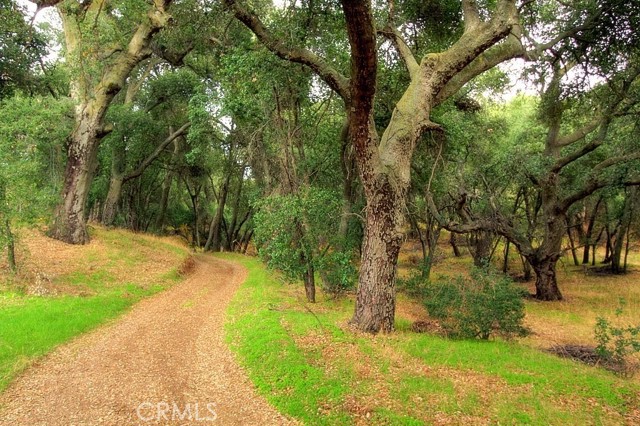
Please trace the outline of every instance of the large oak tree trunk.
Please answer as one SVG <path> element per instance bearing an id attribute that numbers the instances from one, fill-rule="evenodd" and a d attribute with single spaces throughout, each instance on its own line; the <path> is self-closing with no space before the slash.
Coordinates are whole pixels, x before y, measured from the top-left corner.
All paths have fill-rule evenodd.
<path id="1" fill-rule="evenodd" d="M 63 188 L 62 201 L 57 208 L 54 223 L 50 233 L 55 238 L 71 244 L 85 244 L 90 240 L 86 227 L 86 204 L 89 191 L 96 165 L 98 144 L 103 134 L 101 122 L 102 117 L 91 116 L 87 111 L 91 106 L 86 104 L 78 107 L 81 112 L 77 120 L 78 124 L 71 136 L 71 140 L 68 147 L 68 155 Z"/>
<path id="2" fill-rule="evenodd" d="M 562 254 L 562 240 L 565 233 L 566 225 L 566 215 L 555 213 L 550 209 L 544 212 L 545 216 L 545 237 L 541 244 L 528 258 L 529 263 L 533 269 L 536 276 L 536 299 L 544 301 L 554 301 L 563 299 L 557 283 L 556 265 Z M 552 185 L 543 189 L 543 198 L 550 198 L 555 196 L 555 187 Z M 555 179 L 551 179 L 551 183 L 555 182 Z"/>
<path id="3" fill-rule="evenodd" d="M 562 300 L 563 297 L 558 287 L 557 280 L 556 267 L 558 258 L 554 257 L 550 257 L 540 261 L 530 261 L 536 275 L 536 292 L 535 296 L 538 300 L 549 301 L 555 301 Z"/>
<path id="4" fill-rule="evenodd" d="M 363 244 L 355 313 L 352 321 L 360 330 L 373 333 L 394 331 L 395 298 L 395 286 L 397 261 L 403 235 L 401 228 L 403 220 L 403 204 L 401 199 L 391 191 L 387 183 L 380 186 L 378 196 L 370 200 L 367 206 L 365 232 Z"/>
<path id="5" fill-rule="evenodd" d="M 86 225 L 86 208 L 87 198 L 95 169 L 98 147 L 102 138 L 108 131 L 104 125 L 104 119 L 111 102 L 123 87 L 132 70 L 143 60 L 151 55 L 149 47 L 152 37 L 170 20 L 164 9 L 169 4 L 169 0 L 157 0 L 150 8 L 146 17 L 135 30 L 126 46 L 122 47 L 113 61 L 106 62 L 100 73 L 92 76 L 79 71 L 82 66 L 87 40 L 81 29 L 81 24 L 87 12 L 79 5 L 65 4 L 58 9 L 62 19 L 66 49 L 70 66 L 76 66 L 78 74 L 71 84 L 71 93 L 76 103 L 75 116 L 76 126 L 69 139 L 67 163 L 61 201 L 56 210 L 54 221 L 50 233 L 53 237 L 72 244 L 83 244 L 89 241 Z M 90 3 L 89 8 L 91 13 L 100 14 L 100 10 Z M 92 56 L 89 60 L 97 59 Z"/>

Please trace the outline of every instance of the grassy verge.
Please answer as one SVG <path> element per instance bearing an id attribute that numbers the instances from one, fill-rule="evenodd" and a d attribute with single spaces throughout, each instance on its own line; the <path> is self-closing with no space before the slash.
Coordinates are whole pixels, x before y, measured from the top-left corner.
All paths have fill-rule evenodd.
<path id="1" fill-rule="evenodd" d="M 634 420 L 638 414 L 640 387 L 635 383 L 621 379 L 605 371 L 564 360 L 517 343 L 501 342 L 451 341 L 428 335 L 417 335 L 407 331 L 408 318 L 398 317 L 398 331 L 392 335 L 373 337 L 350 331 L 346 324 L 354 306 L 350 300 L 322 300 L 313 306 L 302 301 L 301 288 L 283 285 L 255 259 L 225 254 L 225 258 L 241 262 L 249 271 L 249 276 L 229 307 L 227 329 L 228 341 L 262 394 L 280 411 L 310 425 L 371 424 L 380 425 L 463 424 L 525 424 L 542 425 L 623 424 Z"/>
<path id="2" fill-rule="evenodd" d="M 44 355 L 60 344 L 117 316 L 142 298 L 158 292 L 178 279 L 177 268 L 188 255 L 188 249 L 178 250 L 175 245 L 164 243 L 160 240 L 122 231 L 107 231 L 98 229 L 93 232 L 96 243 L 81 249 L 74 249 L 74 265 L 53 279 L 52 287 L 72 290 L 70 294 L 61 294 L 46 297 L 32 296 L 13 291 L 0 292 L 0 391 L 6 388 L 12 379 L 40 356 Z M 150 263 L 154 256 L 162 257 L 164 265 L 159 267 Z M 154 266 L 154 272 L 141 274 L 132 272 Z"/>

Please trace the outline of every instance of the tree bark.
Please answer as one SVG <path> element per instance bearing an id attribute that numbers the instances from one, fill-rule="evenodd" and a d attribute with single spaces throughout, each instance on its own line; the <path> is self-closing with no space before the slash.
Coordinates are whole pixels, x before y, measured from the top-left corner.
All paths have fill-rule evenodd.
<path id="1" fill-rule="evenodd" d="M 86 202 L 96 165 L 98 147 L 102 139 L 111 129 L 103 123 L 106 113 L 113 99 L 124 86 L 126 80 L 135 66 L 151 54 L 149 47 L 153 36 L 168 22 L 169 16 L 164 9 L 169 4 L 169 0 L 157 0 L 150 9 L 145 20 L 137 27 L 127 45 L 111 64 L 105 67 L 97 84 L 91 84 L 91 77 L 78 70 L 79 75 L 72 81 L 71 88 L 72 96 L 76 102 L 75 115 L 76 126 L 70 136 L 67 152 L 68 156 L 61 201 L 56 209 L 54 222 L 49 234 L 59 240 L 73 244 L 85 244 L 90 240 L 86 227 Z M 80 30 L 79 19 L 84 19 L 84 15 L 79 5 L 75 7 L 66 4 L 58 8 L 62 19 L 66 42 L 65 47 L 71 63 L 82 62 L 83 36 Z"/>
<path id="2" fill-rule="evenodd" d="M 363 245 L 355 311 L 352 321 L 360 330 L 374 333 L 381 332 L 391 332 L 394 328 L 396 266 L 403 235 L 401 226 L 403 222 L 403 211 L 397 206 L 401 204 L 397 197 L 402 194 L 395 194 L 396 196 L 379 196 L 368 202 L 366 213 L 366 224 Z M 379 192 L 393 195 L 387 184 L 380 187 Z"/>
<path id="3" fill-rule="evenodd" d="M 86 227 L 86 202 L 96 165 L 97 159 L 97 146 L 103 134 L 101 117 L 97 117 L 88 111 L 93 108 L 88 104 L 78 106 L 76 118 L 77 125 L 71 136 L 67 154 L 67 162 L 63 187 L 62 200 L 56 210 L 54 223 L 50 233 L 52 237 L 71 244 L 85 244 L 90 240 Z"/>
<path id="4" fill-rule="evenodd" d="M 204 248 L 205 252 L 210 249 L 214 252 L 219 252 L 221 248 L 221 225 L 224 212 L 230 179 L 230 174 L 227 174 L 219 191 L 218 204 L 216 212 L 210 226 L 208 238 Z"/>
<path id="5" fill-rule="evenodd" d="M 11 229 L 10 220 L 7 218 L 5 218 L 5 224 L 4 222 L 5 232 L 4 230 L 6 241 L 7 255 L 8 265 L 11 272 L 14 273 L 17 271 L 17 266 L 15 252 L 15 241 L 14 236 Z"/>
<path id="6" fill-rule="evenodd" d="M 535 296 L 538 300 L 549 301 L 558 301 L 564 299 L 559 289 L 557 282 L 556 267 L 558 258 L 550 257 L 539 261 L 529 261 L 536 275 L 536 292 Z"/>

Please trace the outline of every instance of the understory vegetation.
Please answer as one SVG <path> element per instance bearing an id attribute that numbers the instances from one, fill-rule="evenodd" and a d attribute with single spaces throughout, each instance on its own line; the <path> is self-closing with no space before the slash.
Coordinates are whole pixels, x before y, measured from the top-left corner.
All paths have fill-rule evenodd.
<path id="1" fill-rule="evenodd" d="M 179 269 L 189 254 L 188 249 L 173 241 L 134 234 L 124 231 L 107 231 L 97 227 L 91 232 L 95 242 L 80 250 L 53 243 L 37 232 L 24 237 L 25 243 L 31 246 L 31 252 L 20 252 L 20 259 L 25 265 L 20 276 L 3 277 L 0 287 L 0 391 L 4 389 L 16 375 L 57 346 L 117 316 L 142 298 L 158 292 L 180 279 Z"/>
<path id="2" fill-rule="evenodd" d="M 416 334 L 411 329 L 412 322 L 426 315 L 410 298 L 400 296 L 395 334 L 374 337 L 354 331 L 347 324 L 353 309 L 353 298 L 337 299 L 320 295 L 316 304 L 307 304 L 299 287 L 283 284 L 281 278 L 269 272 L 256 259 L 224 254 L 224 258 L 242 263 L 249 269 L 249 277 L 235 297 L 228 311 L 227 340 L 261 393 L 282 412 L 312 425 L 375 424 L 401 425 L 442 424 L 522 424 L 545 425 L 621 424 L 633 421 L 638 415 L 640 383 L 623 379 L 606 370 L 563 359 L 534 347 L 549 344 L 552 339 L 539 335 L 538 321 L 559 315 L 567 306 L 540 313 L 540 302 L 526 302 L 527 323 L 535 333 L 521 341 L 489 340 L 452 340 L 430 333 Z M 590 288 L 569 290 L 575 309 L 566 316 L 578 316 L 573 323 L 589 329 L 589 303 L 605 295 L 600 290 Z M 554 339 L 568 341 L 574 338 L 569 329 Z M 455 258 L 441 269 L 447 271 L 456 270 Z M 634 305 L 640 302 L 637 283 L 632 301 Z M 585 318 L 579 318 L 581 308 L 586 308 Z"/>

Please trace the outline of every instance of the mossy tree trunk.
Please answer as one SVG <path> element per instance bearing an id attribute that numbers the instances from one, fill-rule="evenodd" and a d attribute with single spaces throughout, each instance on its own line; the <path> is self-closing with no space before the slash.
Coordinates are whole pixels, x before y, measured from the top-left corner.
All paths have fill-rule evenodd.
<path id="1" fill-rule="evenodd" d="M 72 96 L 76 103 L 75 112 L 75 127 L 69 138 L 67 153 L 67 160 L 61 201 L 56 209 L 54 221 L 50 233 L 53 237 L 71 244 L 83 244 L 89 241 L 86 225 L 86 207 L 88 194 L 96 167 L 98 147 L 102 139 L 111 129 L 104 121 L 106 113 L 112 101 L 124 86 L 127 78 L 135 67 L 143 60 L 151 55 L 150 45 L 152 38 L 169 21 L 169 16 L 164 10 L 169 4 L 169 0 L 155 0 L 144 19 L 135 30 L 125 46 L 113 52 L 113 59 L 100 61 L 93 55 L 89 55 L 90 60 L 102 65 L 98 78 L 97 72 L 87 71 L 84 63 L 87 52 L 87 44 L 95 34 L 86 29 L 87 15 L 99 19 L 102 4 L 98 2 L 90 3 L 86 10 L 79 4 L 70 0 L 58 4 L 63 25 L 67 62 L 74 68 L 71 86 Z"/>

